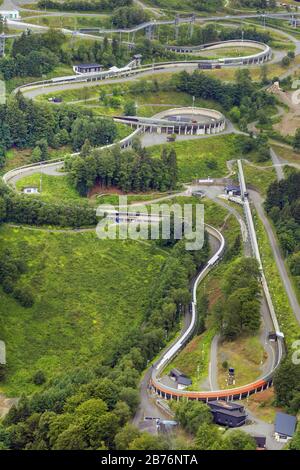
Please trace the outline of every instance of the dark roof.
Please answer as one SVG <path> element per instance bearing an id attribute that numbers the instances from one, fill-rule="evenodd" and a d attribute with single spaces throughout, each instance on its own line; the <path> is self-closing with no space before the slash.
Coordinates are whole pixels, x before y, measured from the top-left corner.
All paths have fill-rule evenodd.
<path id="1" fill-rule="evenodd" d="M 187 386 L 192 384 L 192 380 L 189 378 L 185 376 L 181 376 L 177 378 L 177 383 L 181 385 L 185 385 Z"/>
<path id="2" fill-rule="evenodd" d="M 231 191 L 235 190 L 236 191 L 240 191 L 240 187 L 235 185 L 227 185 L 225 188 L 226 190 Z"/>
<path id="3" fill-rule="evenodd" d="M 292 437 L 294 433 L 296 428 L 297 420 L 296 416 L 289 415 L 285 413 L 279 412 L 276 415 L 275 428 L 275 432 L 281 435 Z"/>
<path id="4" fill-rule="evenodd" d="M 219 408 L 221 409 L 211 409 L 211 411 L 213 414 L 214 415 L 217 413 L 228 416 L 240 418 L 246 418 L 247 415 L 245 411 L 243 410 L 238 410 L 232 409 L 234 410 L 228 409 L 223 409 Z"/>
<path id="5" fill-rule="evenodd" d="M 264 436 L 252 436 L 254 439 L 258 448 L 265 448 L 266 444 L 266 437 Z"/>
<path id="6" fill-rule="evenodd" d="M 78 64 L 74 65 L 77 67 L 84 68 L 101 67 L 102 67 L 102 65 L 95 63 L 86 63 L 84 64 Z"/>
<path id="7" fill-rule="evenodd" d="M 176 377 L 184 376 L 184 375 L 179 369 L 173 368 L 172 370 L 171 368 L 170 375 L 172 375 Z"/>
<path id="8" fill-rule="evenodd" d="M 214 408 L 218 408 L 226 410 L 237 410 L 244 409 L 244 406 L 240 404 L 233 402 L 222 400 L 213 400 L 215 401 L 210 401 L 209 400 L 208 405 L 214 407 Z"/>

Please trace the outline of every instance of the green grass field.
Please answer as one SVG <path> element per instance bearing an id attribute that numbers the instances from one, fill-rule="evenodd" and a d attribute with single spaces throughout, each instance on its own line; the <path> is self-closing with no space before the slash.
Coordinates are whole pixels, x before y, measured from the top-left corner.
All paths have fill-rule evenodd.
<path id="1" fill-rule="evenodd" d="M 248 164 L 244 164 L 243 166 L 246 182 L 256 189 L 264 196 L 266 195 L 269 185 L 276 180 L 276 173 L 274 168 L 261 168 L 254 167 Z M 269 165 L 267 161 L 266 166 Z"/>
<path id="2" fill-rule="evenodd" d="M 232 385 L 228 385 L 226 380 L 228 377 L 228 369 L 222 368 L 222 364 L 225 360 L 231 368 L 235 368 L 235 386 L 245 385 L 254 381 L 259 377 L 261 369 L 261 360 L 263 363 L 266 359 L 266 354 L 262 345 L 258 337 L 256 336 L 251 336 L 249 337 L 242 337 L 233 342 L 224 342 L 219 345 L 218 352 L 218 381 L 220 388 L 224 389 L 228 388 L 232 388 Z"/>
<path id="3" fill-rule="evenodd" d="M 69 181 L 67 176 L 52 176 L 44 174 L 34 174 L 23 178 L 17 182 L 16 187 L 18 191 L 22 191 L 23 188 L 27 186 L 36 186 L 40 188 L 40 184 L 42 181 L 42 191 L 39 197 L 46 202 L 52 203 L 67 202 L 71 202 L 79 204 L 88 204 L 88 199 L 80 196 L 76 190 Z"/>
<path id="4" fill-rule="evenodd" d="M 24 257 L 30 270 L 21 278 L 22 285 L 29 286 L 33 289 L 35 300 L 34 307 L 27 309 L 22 307 L 11 297 L 0 291 L 1 314 L 0 319 L 1 339 L 5 341 L 7 350 L 8 373 L 6 381 L 0 385 L 0 390 L 11 396 L 34 392 L 37 388 L 32 382 L 32 375 L 39 369 L 44 371 L 48 379 L 61 372 L 80 365 L 98 362 L 111 357 L 112 351 L 116 350 L 133 328 L 141 325 L 151 290 L 152 281 L 158 277 L 162 263 L 166 255 L 150 243 L 126 241 L 99 240 L 94 233 L 52 233 L 2 226 L 0 230 L 0 244 L 12 249 L 17 253 L 24 252 Z"/>
<path id="5" fill-rule="evenodd" d="M 226 161 L 236 158 L 236 135 L 220 135 L 212 137 L 185 141 L 181 141 L 150 147 L 149 149 L 153 155 L 158 156 L 161 154 L 164 145 L 174 148 L 177 154 L 180 181 L 185 182 L 189 182 L 196 178 L 217 177 L 225 176 L 228 172 L 226 164 Z"/>

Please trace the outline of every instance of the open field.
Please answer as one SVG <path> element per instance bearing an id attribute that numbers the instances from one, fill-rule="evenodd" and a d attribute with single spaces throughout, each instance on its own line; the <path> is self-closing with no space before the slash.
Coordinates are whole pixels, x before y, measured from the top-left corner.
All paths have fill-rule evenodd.
<path id="1" fill-rule="evenodd" d="M 23 178 L 17 182 L 16 187 L 18 191 L 22 191 L 23 188 L 27 186 L 37 186 L 39 189 L 42 183 L 42 193 L 34 197 L 39 197 L 46 202 L 52 203 L 71 202 L 79 204 L 88 204 L 88 199 L 80 196 L 76 190 L 69 181 L 67 176 L 52 176 L 44 174 L 36 174 Z"/>
<path id="2" fill-rule="evenodd" d="M 300 164 L 300 153 L 293 151 L 292 147 L 288 147 L 275 144 L 272 143 L 272 147 L 273 147 L 278 156 L 290 163 Z"/>
<path id="3" fill-rule="evenodd" d="M 53 16 L 43 16 L 42 14 L 35 17 L 31 17 L 31 15 L 26 15 L 29 17 L 23 20 L 34 25 L 53 27 L 51 28 L 64 28 L 69 29 L 76 30 L 80 28 L 104 28 L 111 27 L 111 24 L 109 20 L 109 16 L 100 15 L 88 16 L 81 16 L 79 13 L 78 16 L 66 16 L 62 13 L 61 15 Z M 36 15 L 34 12 L 34 16 Z"/>
<path id="4" fill-rule="evenodd" d="M 252 382 L 258 378 L 260 374 L 261 366 L 266 358 L 266 354 L 260 341 L 257 336 L 252 337 L 239 338 L 233 342 L 224 342 L 219 345 L 218 352 L 218 381 L 220 388 L 224 389 L 228 388 L 232 388 L 232 385 L 228 385 L 228 368 L 223 368 L 222 364 L 225 360 L 229 367 L 233 367 L 235 370 L 235 386 L 245 385 Z"/>
<path id="5" fill-rule="evenodd" d="M 187 141 L 180 141 L 172 143 L 168 143 L 168 148 L 173 148 L 176 150 L 179 172 L 179 180 L 183 182 L 189 182 L 196 178 L 217 177 L 225 176 L 228 172 L 226 162 L 236 157 L 236 135 L 220 135 L 212 137 Z M 149 148 L 151 154 L 157 156 L 161 154 L 164 145 L 158 145 Z"/>
<path id="6" fill-rule="evenodd" d="M 43 370 L 48 379 L 61 372 L 77 366 L 91 363 L 96 364 L 103 360 L 109 360 L 120 344 L 123 344 L 128 334 L 135 328 L 139 328 L 143 320 L 151 290 L 152 281 L 158 277 L 165 255 L 152 244 L 127 241 L 99 240 L 94 233 L 68 234 L 51 233 L 12 228 L 3 225 L 0 230 L 0 243 L 17 253 L 23 253 L 29 269 L 20 282 L 34 291 L 35 305 L 31 308 L 22 308 L 12 297 L 5 295 L 0 287 L 1 316 L 0 321 L 1 339 L 5 341 L 7 349 L 8 375 L 6 381 L 1 384 L 0 390 L 11 396 L 34 392 L 37 388 L 32 382 L 32 375 L 38 370 Z"/>
<path id="7" fill-rule="evenodd" d="M 274 406 L 275 396 L 273 387 L 266 390 L 257 394 L 252 395 L 247 399 L 242 401 L 241 403 L 248 408 L 253 415 L 258 418 L 270 424 L 274 423 L 276 415 L 276 412 L 281 411 L 285 411 L 277 407 Z"/>
<path id="8" fill-rule="evenodd" d="M 245 163 L 243 167 L 246 180 L 247 184 L 256 189 L 264 196 L 265 196 L 269 186 L 272 182 L 276 180 L 276 173 L 274 168 L 259 168 Z M 265 164 L 268 165 L 268 163 Z"/>
<path id="9" fill-rule="evenodd" d="M 216 58 L 239 57 L 243 57 L 256 54 L 261 51 L 260 49 L 253 47 L 219 47 L 221 48 L 210 50 L 203 50 L 199 51 L 199 55 L 203 56 L 202 57 L 214 59 Z"/>

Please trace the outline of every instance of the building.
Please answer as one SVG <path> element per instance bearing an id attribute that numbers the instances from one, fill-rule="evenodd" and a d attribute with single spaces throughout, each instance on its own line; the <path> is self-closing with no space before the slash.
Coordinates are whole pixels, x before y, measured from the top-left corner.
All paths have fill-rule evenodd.
<path id="1" fill-rule="evenodd" d="M 158 422 L 157 427 L 159 432 L 167 434 L 174 432 L 178 426 L 178 424 L 176 421 L 170 420 L 163 420 L 159 419 Z"/>
<path id="2" fill-rule="evenodd" d="M 192 380 L 187 376 L 179 370 L 175 368 L 173 368 L 170 372 L 169 377 L 177 383 L 177 388 L 180 390 L 182 390 L 191 385 L 192 385 Z"/>
<path id="3" fill-rule="evenodd" d="M 282 442 L 288 441 L 288 440 L 292 438 L 295 432 L 297 423 L 297 419 L 296 416 L 289 415 L 285 413 L 279 412 L 276 414 L 275 427 L 275 431 L 274 436 L 277 441 Z"/>
<path id="4" fill-rule="evenodd" d="M 95 63 L 87 63 L 85 64 L 78 64 L 74 66 L 73 65 L 73 69 L 76 74 L 80 74 L 91 73 L 99 72 L 103 69 L 102 65 Z"/>
<path id="5" fill-rule="evenodd" d="M 211 401 L 207 403 L 211 409 L 213 415 L 214 423 L 229 427 L 239 427 L 245 424 L 247 416 L 244 406 L 234 402 L 229 402 L 221 400 Z"/>
<path id="6" fill-rule="evenodd" d="M 256 450 L 266 450 L 266 437 L 264 436 L 252 436 L 256 443 Z"/>
<path id="7" fill-rule="evenodd" d="M 27 187 L 23 188 L 22 192 L 24 193 L 22 194 L 35 194 L 39 193 L 38 187 Z"/>
<path id="8" fill-rule="evenodd" d="M 239 186 L 233 185 L 227 185 L 224 190 L 226 195 L 233 196 L 241 196 L 241 191 Z"/>

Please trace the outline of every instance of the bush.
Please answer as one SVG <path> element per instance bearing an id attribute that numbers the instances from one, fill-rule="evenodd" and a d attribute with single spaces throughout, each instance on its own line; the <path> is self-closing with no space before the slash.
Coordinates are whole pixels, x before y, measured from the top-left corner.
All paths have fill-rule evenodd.
<path id="1" fill-rule="evenodd" d="M 32 380 L 35 385 L 41 385 L 45 383 L 46 381 L 46 377 L 43 371 L 39 370 L 33 375 Z"/>
<path id="2" fill-rule="evenodd" d="M 14 298 L 24 307 L 29 308 L 33 306 L 34 302 L 34 298 L 30 288 L 26 287 L 16 287 L 13 293 Z"/>

